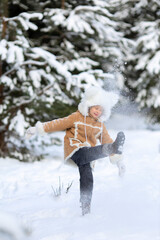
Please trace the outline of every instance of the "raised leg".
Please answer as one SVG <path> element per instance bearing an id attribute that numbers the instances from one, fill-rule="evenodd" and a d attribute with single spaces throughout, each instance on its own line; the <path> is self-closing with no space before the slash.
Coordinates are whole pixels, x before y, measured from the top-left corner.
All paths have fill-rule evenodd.
<path id="1" fill-rule="evenodd" d="M 86 164 L 92 162 L 90 161 L 98 160 L 98 159 L 106 157 L 113 154 L 122 154 L 122 150 L 125 139 L 125 136 L 123 132 L 119 132 L 116 139 L 113 143 L 109 144 L 103 144 L 98 146 L 92 147 L 84 147 L 80 149 L 71 157 L 72 159 L 78 166 Z"/>

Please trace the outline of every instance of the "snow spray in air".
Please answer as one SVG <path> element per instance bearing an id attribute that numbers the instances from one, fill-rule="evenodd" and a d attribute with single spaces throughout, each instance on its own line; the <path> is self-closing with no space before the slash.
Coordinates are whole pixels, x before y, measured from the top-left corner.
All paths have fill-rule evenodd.
<path id="1" fill-rule="evenodd" d="M 117 96 L 118 94 L 119 102 L 124 101 L 125 101 L 124 90 L 124 84 L 126 79 L 123 73 L 124 68 L 127 63 L 122 61 L 121 62 L 116 59 L 115 58 L 114 66 L 113 64 L 112 69 L 105 74 L 104 83 L 104 88 L 106 91 L 115 93 Z M 117 104 L 116 107 L 116 109 L 118 109 L 120 104 Z"/>

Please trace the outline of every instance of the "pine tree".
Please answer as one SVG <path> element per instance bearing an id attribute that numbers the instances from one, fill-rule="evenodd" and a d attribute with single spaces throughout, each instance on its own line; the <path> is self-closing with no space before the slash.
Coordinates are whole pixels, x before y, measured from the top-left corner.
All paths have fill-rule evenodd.
<path id="1" fill-rule="evenodd" d="M 122 13 L 121 16 L 121 20 L 126 23 L 130 23 L 131 27 L 127 29 L 126 37 L 134 40 L 134 45 L 128 53 L 127 65 L 126 70 L 126 74 L 127 78 L 125 83 L 128 89 L 132 90 L 135 100 L 138 104 L 140 109 L 146 110 L 150 117 L 154 122 L 160 122 L 160 115 L 159 111 L 160 107 L 160 81 L 159 77 L 160 69 L 160 54 L 159 45 L 160 33 L 159 29 L 160 25 L 160 21 L 159 19 L 160 15 L 159 11 L 160 7 L 160 2 L 157 0 L 146 0 L 144 1 L 120 1 L 121 10 L 118 14 Z"/>
<path id="2" fill-rule="evenodd" d="M 99 68 L 106 72 L 112 71 L 116 58 L 119 61 L 124 60 L 124 56 L 123 52 L 128 47 L 127 45 L 128 43 L 123 36 L 122 32 L 119 32 L 119 28 L 118 24 L 114 15 L 110 13 L 110 5 L 105 1 L 100 1 L 95 0 L 90 3 L 92 1 L 86 1 L 89 5 L 78 5 L 72 4 L 72 1 L 65 1 L 67 8 L 62 9 L 58 8 L 46 8 L 44 12 L 44 16 L 43 23 L 47 26 L 42 29 L 43 33 L 41 40 L 41 45 L 45 45 L 48 50 L 54 52 L 58 59 L 66 65 L 69 71 L 73 73 L 81 72 L 84 65 L 84 70 L 88 70 L 90 68 L 95 69 Z"/>
<path id="3" fill-rule="evenodd" d="M 147 1 L 143 4 L 137 4 L 136 6 L 138 11 L 141 11 L 137 13 L 138 16 L 136 24 L 132 31 L 138 32 L 138 38 L 136 44 L 134 63 L 135 63 L 135 69 L 138 73 L 138 77 L 137 81 L 131 81 L 131 87 L 136 88 L 137 92 L 138 92 L 136 100 L 139 104 L 141 108 L 146 108 L 150 110 L 151 116 L 154 121 L 160 122 L 160 115 L 159 111 L 160 107 L 160 76 L 159 78 L 160 70 L 160 51 L 159 47 L 160 31 L 159 32 L 160 26 L 160 15 L 159 11 L 160 7 L 160 2 L 153 0 L 151 1 Z"/>
<path id="4" fill-rule="evenodd" d="M 42 19 L 43 15 L 40 13 L 30 13 L 24 12 L 12 18 L 2 17 L 6 27 L 6 35 L 4 35 L 2 30 L 3 37 L 0 43 L 0 50 L 1 62 L 3 62 L 0 81 L 1 87 L 1 106 L 0 110 L 1 116 L 1 156 L 9 155 L 13 157 L 13 155 L 22 157 L 22 155 L 17 153 L 21 152 L 25 155 L 27 153 L 25 145 L 23 143 L 23 139 L 25 128 L 35 123 L 35 121 L 43 119 L 45 115 L 54 117 L 53 112 L 51 114 L 51 107 L 54 106 L 56 100 L 61 102 L 70 104 L 73 103 L 63 92 L 60 86 L 64 78 L 67 82 L 71 82 L 71 74 L 66 70 L 62 64 L 57 61 L 54 55 L 38 47 L 35 47 L 33 43 L 27 38 L 27 31 L 31 28 L 33 32 L 37 30 L 37 26 L 33 23 L 33 19 Z"/>
<path id="5" fill-rule="evenodd" d="M 2 15 L 1 34 L 5 25 L 6 27 L 5 33 L 0 42 L 0 55 L 2 64 L 0 81 L 1 91 L 1 120 L 0 125 L 1 133 L 1 156 L 9 155 L 25 159 L 28 155 L 26 144 L 23 140 L 25 129 L 39 120 L 46 121 L 69 114 L 73 109 L 77 107 L 78 101 L 86 87 L 92 85 L 97 85 L 104 86 L 107 79 L 109 79 L 112 85 L 118 82 L 122 87 L 122 76 L 119 71 L 117 80 L 111 71 L 116 58 L 122 60 L 124 55 L 122 51 L 126 51 L 128 44 L 119 29 L 114 17 L 109 10 L 109 5 L 104 0 L 84 1 L 41 1 L 37 0 L 33 2 L 29 0 L 21 1 L 16 0 L 9 4 L 9 8 L 12 13 Z M 34 12 L 38 3 L 38 12 Z"/>

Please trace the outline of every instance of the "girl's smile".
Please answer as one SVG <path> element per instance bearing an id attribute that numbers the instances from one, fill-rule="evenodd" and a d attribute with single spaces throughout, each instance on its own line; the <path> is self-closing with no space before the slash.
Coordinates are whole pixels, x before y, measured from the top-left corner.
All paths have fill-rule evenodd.
<path id="1" fill-rule="evenodd" d="M 103 108 L 99 105 L 94 106 L 90 107 L 89 112 L 90 116 L 97 120 L 102 114 L 103 110 Z"/>

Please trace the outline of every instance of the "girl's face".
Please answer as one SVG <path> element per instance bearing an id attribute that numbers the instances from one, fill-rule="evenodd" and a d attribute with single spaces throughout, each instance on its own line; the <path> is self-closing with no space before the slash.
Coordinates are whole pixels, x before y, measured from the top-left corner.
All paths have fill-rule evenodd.
<path id="1" fill-rule="evenodd" d="M 103 108 L 99 105 L 94 106 L 90 107 L 89 112 L 90 116 L 97 120 L 102 114 L 103 110 Z"/>

